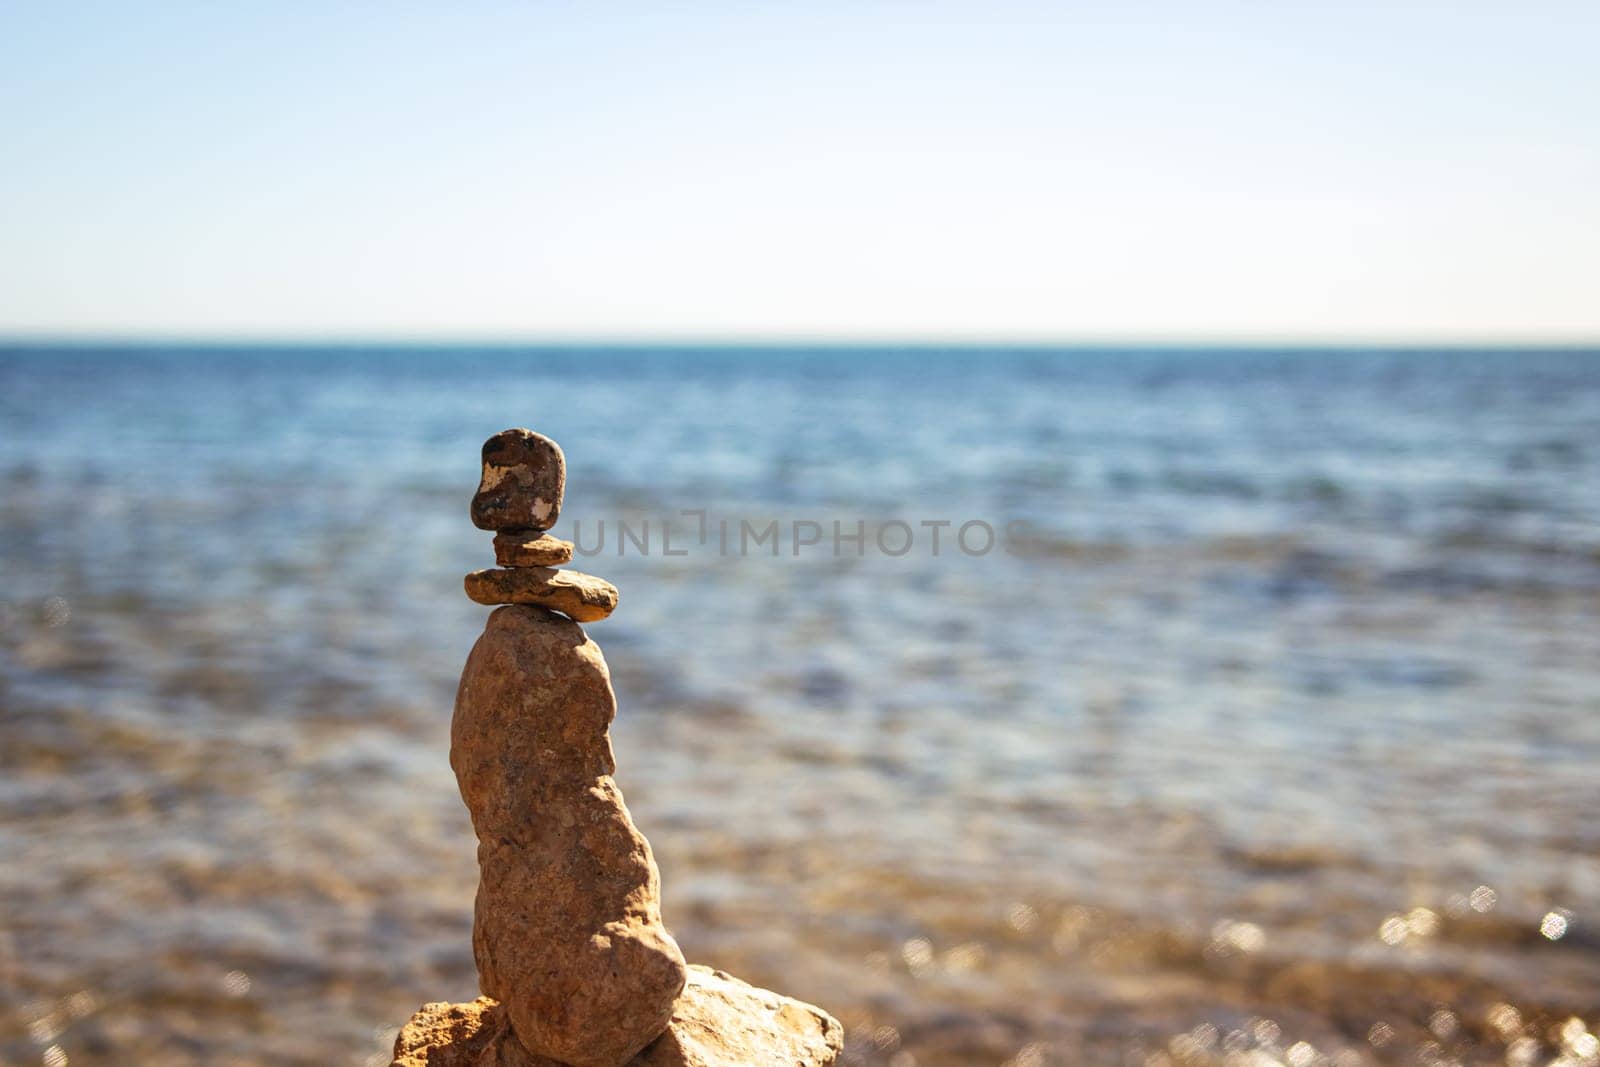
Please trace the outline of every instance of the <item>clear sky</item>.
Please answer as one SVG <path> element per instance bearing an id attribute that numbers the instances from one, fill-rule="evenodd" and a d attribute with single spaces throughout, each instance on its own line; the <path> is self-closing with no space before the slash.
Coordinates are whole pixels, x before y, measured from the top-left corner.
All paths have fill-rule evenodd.
<path id="1" fill-rule="evenodd" d="M 0 333 L 402 337 L 755 337 L 1241 340 L 1600 340 L 1600 3 L 1565 3 L 1007 3 L 332 3 L 0 3 Z"/>

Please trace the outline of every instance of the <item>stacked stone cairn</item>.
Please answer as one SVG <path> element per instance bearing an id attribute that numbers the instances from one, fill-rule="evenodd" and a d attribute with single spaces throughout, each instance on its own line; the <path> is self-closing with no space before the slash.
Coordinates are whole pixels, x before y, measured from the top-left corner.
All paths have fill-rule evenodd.
<path id="1" fill-rule="evenodd" d="M 565 486 L 565 457 L 554 441 L 527 429 L 511 429 L 491 437 L 483 448 L 483 476 L 470 510 L 475 525 L 494 532 L 497 568 L 466 576 L 466 594 L 477 603 L 496 605 L 463 670 L 452 723 L 450 760 L 478 839 L 480 881 L 475 904 L 473 948 L 482 996 L 470 1003 L 426 1003 L 398 1035 L 393 1067 L 824 1067 L 835 1062 L 842 1044 L 841 1024 L 814 1006 L 757 988 L 709 967 L 689 966 L 662 920 L 658 871 L 648 842 L 635 827 L 612 776 L 615 769 L 608 728 L 617 708 L 605 659 L 578 623 L 604 619 L 617 607 L 617 590 L 602 579 L 557 567 L 571 561 L 574 546 L 547 533 L 559 518 Z"/>

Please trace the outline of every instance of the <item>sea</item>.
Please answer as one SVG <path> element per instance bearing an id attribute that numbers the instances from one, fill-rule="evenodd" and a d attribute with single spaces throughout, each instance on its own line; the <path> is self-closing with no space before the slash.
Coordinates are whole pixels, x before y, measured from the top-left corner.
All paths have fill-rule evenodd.
<path id="1" fill-rule="evenodd" d="M 617 780 L 661 867 L 665 919 L 690 959 L 826 1007 L 848 1028 L 843 1064 L 894 1067 L 1359 1067 L 1366 1064 L 1581 1066 L 1600 1059 L 1600 350 L 1567 349 L 73 344 L 11 342 L 0 354 L 0 1064 L 377 1065 L 418 1005 L 477 995 L 470 939 L 476 846 L 446 758 L 454 688 L 487 611 L 462 595 L 462 575 L 493 564 L 491 537 L 468 520 L 483 439 L 511 425 L 540 430 L 566 449 L 568 489 L 556 535 L 578 542 L 577 567 L 619 587 L 619 610 L 586 629 L 605 651 L 617 690 Z"/>

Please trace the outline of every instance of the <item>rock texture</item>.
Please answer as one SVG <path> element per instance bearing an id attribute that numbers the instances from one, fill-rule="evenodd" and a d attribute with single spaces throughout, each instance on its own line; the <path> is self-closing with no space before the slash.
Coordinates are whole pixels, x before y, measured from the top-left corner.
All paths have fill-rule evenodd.
<path id="1" fill-rule="evenodd" d="M 527 429 L 516 428 L 503 431 L 488 439 L 482 449 L 482 478 L 471 505 L 471 518 L 475 525 L 484 530 L 547 530 L 557 523 L 563 499 L 566 475 L 564 453 L 553 440 Z"/>
<path id="2" fill-rule="evenodd" d="M 519 1044 L 509 1029 L 503 1008 L 491 998 L 481 997 L 472 1002 L 457 1004 L 438 1002 L 424 1004 L 401 1030 L 395 1042 L 391 1067 L 542 1067 L 552 1061 L 529 1054 Z"/>
<path id="3" fill-rule="evenodd" d="M 574 550 L 574 544 L 537 531 L 527 530 L 502 531 L 493 538 L 497 564 L 502 567 L 539 567 L 558 566 L 572 561 Z"/>
<path id="4" fill-rule="evenodd" d="M 467 596 L 477 603 L 488 605 L 536 605 L 558 611 L 580 622 L 591 622 L 606 618 L 616 609 L 619 594 L 614 586 L 600 578 L 575 571 L 538 567 L 478 570 L 465 576 L 464 586 Z"/>
<path id="5" fill-rule="evenodd" d="M 748 984 L 721 971 L 697 965 L 690 967 L 687 987 L 672 1016 L 668 1031 L 653 1043 L 637 1061 L 639 1067 L 823 1067 L 833 1063 L 842 1049 L 843 1027 L 822 1009 Z"/>
<path id="6" fill-rule="evenodd" d="M 821 1009 L 747 984 L 724 973 L 692 965 L 684 991 L 674 1010 L 667 1030 L 627 1064 L 631 1067 L 827 1067 L 836 1061 L 842 1045 L 842 1026 Z M 426 1004 L 402 1030 L 395 1043 L 393 1067 L 560 1067 L 554 1061 L 526 1052 L 510 1028 L 504 1008 L 489 997 L 467 1004 Z"/>
<path id="7" fill-rule="evenodd" d="M 659 907 L 659 877 L 648 843 L 636 829 L 613 780 L 614 764 L 608 731 L 616 701 L 601 651 L 577 624 L 536 607 L 514 606 L 493 611 L 463 670 L 452 723 L 450 760 L 478 837 L 481 878 L 475 909 L 473 944 L 482 992 L 502 1003 L 510 1025 L 529 1051 L 577 1067 L 620 1067 L 664 1031 L 686 979 L 683 956 L 662 923 Z M 539 571 L 502 571 L 493 574 L 534 575 Z"/>

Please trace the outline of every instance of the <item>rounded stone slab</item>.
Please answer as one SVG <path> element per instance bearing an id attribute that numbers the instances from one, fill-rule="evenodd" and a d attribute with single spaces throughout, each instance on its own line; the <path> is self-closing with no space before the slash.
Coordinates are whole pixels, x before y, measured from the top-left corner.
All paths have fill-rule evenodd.
<path id="1" fill-rule="evenodd" d="M 568 563 L 573 559 L 574 544 L 535 530 L 514 530 L 498 532 L 493 540 L 497 564 L 501 567 L 552 567 Z"/>
<path id="2" fill-rule="evenodd" d="M 564 454 L 559 446 L 548 437 L 523 428 L 512 428 L 488 438 L 482 449 L 482 478 L 471 505 L 471 519 L 477 527 L 487 530 L 547 530 L 557 523 L 563 499 L 566 474 Z"/>
<path id="3" fill-rule="evenodd" d="M 479 570 L 468 574 L 463 581 L 466 595 L 475 602 L 486 605 L 531 605 L 558 611 L 579 622 L 592 622 L 608 617 L 616 608 L 619 595 L 617 589 L 607 581 L 581 572 L 540 567 Z"/>
<path id="4" fill-rule="evenodd" d="M 686 979 L 684 958 L 660 917 L 659 875 L 649 844 L 635 827 L 612 776 L 615 766 L 608 730 L 617 708 L 604 656 L 578 624 L 534 607 L 508 606 L 492 612 L 463 669 L 451 726 L 450 762 L 478 839 L 480 879 L 474 910 L 473 949 L 482 993 L 502 1003 L 512 1030 L 525 1049 L 572 1067 L 620 1067 L 665 1031 Z"/>
<path id="5" fill-rule="evenodd" d="M 686 987 L 675 1006 L 667 1031 L 627 1063 L 627 1067 L 831 1067 L 842 1049 L 843 1030 L 839 1023 L 818 1007 L 752 986 L 722 972 L 696 965 L 689 967 Z M 467 1004 L 433 1003 L 423 1006 L 397 1036 L 391 1067 L 560 1067 L 555 1061 L 526 1052 L 510 1029 L 503 1006 L 485 996 Z"/>

